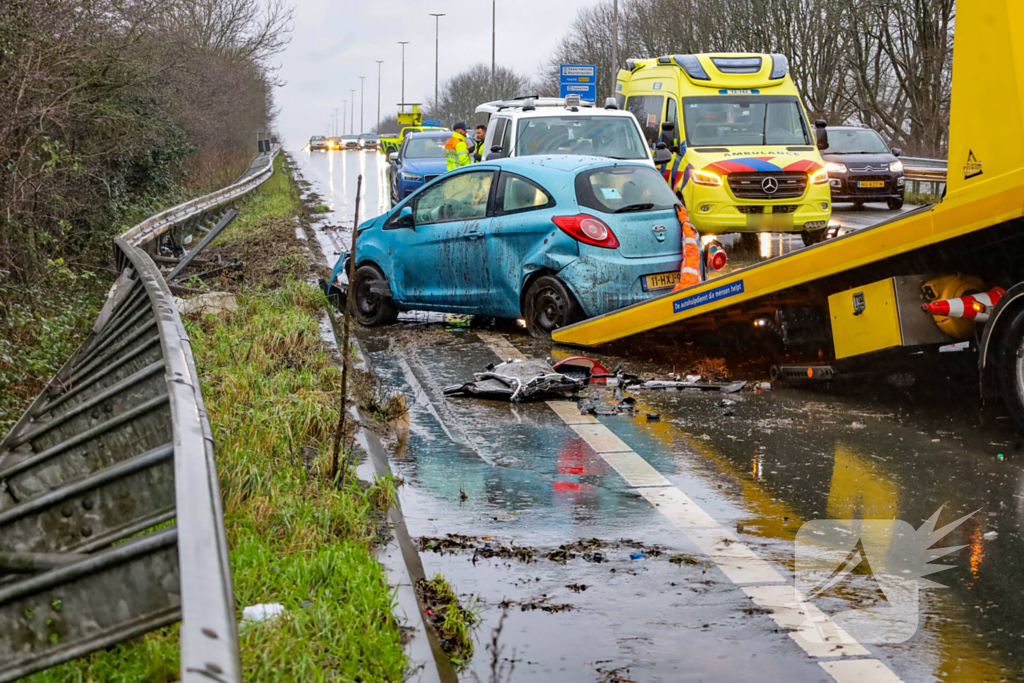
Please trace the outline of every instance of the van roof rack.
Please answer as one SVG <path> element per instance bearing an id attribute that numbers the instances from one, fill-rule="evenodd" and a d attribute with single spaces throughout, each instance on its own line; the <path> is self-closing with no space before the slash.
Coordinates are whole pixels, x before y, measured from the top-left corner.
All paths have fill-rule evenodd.
<path id="1" fill-rule="evenodd" d="M 521 108 L 526 106 L 527 102 L 531 100 L 534 107 L 566 107 L 565 98 L 528 97 L 518 97 L 514 99 L 493 101 L 479 105 L 475 110 L 476 113 L 487 113 L 492 114 L 506 109 Z M 594 102 L 581 101 L 578 106 L 587 107 L 594 107 Z"/>

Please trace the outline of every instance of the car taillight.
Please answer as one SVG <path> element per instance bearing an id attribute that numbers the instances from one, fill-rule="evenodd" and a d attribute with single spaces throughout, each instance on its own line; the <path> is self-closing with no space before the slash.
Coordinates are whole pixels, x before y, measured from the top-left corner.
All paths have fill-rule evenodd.
<path id="1" fill-rule="evenodd" d="M 594 246 L 613 249 L 619 247 L 619 242 L 609 227 L 602 220 L 584 214 L 573 216 L 560 216 L 552 219 L 556 226 L 577 240 Z"/>

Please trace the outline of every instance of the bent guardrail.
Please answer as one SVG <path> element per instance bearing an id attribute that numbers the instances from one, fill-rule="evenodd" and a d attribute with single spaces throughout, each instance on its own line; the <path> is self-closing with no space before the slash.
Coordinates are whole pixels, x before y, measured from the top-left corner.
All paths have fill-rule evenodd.
<path id="1" fill-rule="evenodd" d="M 187 337 L 169 287 L 147 250 L 158 251 L 160 236 L 194 228 L 227 212 L 227 204 L 269 178 L 276 151 L 258 156 L 247 173 L 226 188 L 155 215 L 114 240 L 120 274 L 89 338 L 71 357 L 0 444 L 0 682 L 13 680 L 181 620 L 181 681 L 239 681 L 241 677 L 235 609 L 212 438 Z"/>

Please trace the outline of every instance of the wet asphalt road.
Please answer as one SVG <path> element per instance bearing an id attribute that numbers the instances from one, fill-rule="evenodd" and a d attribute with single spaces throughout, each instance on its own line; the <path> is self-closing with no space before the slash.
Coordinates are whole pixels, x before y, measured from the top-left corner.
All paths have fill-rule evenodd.
<path id="1" fill-rule="evenodd" d="M 407 315 L 394 327 L 360 332 L 376 371 L 387 387 L 406 393 L 410 407 L 410 428 L 397 445 L 391 468 L 405 482 L 398 492 L 413 537 L 470 536 L 463 551 L 421 553 L 428 574 L 444 573 L 466 600 L 475 599 L 484 622 L 477 632 L 477 653 L 462 677 L 489 679 L 489 655 L 483 649 L 504 612 L 508 614 L 499 640 L 505 658 L 515 658 L 514 681 L 830 681 L 825 665 L 843 660 L 834 654 L 815 658 L 758 606 L 686 529 L 673 522 L 570 425 L 545 403 L 514 405 L 470 399 L 443 399 L 441 390 L 498 360 L 506 343 L 527 357 L 563 357 L 572 353 L 528 338 L 512 325 L 493 330 L 468 328 L 432 316 Z M 898 518 L 918 527 L 943 505 L 940 525 L 979 510 L 941 545 L 966 545 L 946 562 L 955 567 L 938 576 L 948 588 L 922 590 L 917 633 L 905 643 L 870 645 L 851 661 L 878 659 L 900 681 L 1024 681 L 1024 625 L 1018 589 L 1022 578 L 1020 524 L 1024 516 L 1024 448 L 1000 414 L 978 405 L 971 385 L 929 384 L 925 377 L 911 386 L 880 383 L 836 394 L 782 387 L 733 395 L 737 405 L 723 409 L 720 393 L 636 391 L 637 416 L 598 417 L 598 421 L 719 525 L 792 584 L 794 540 L 802 523 L 821 518 Z M 387 196 L 375 153 L 297 153 L 292 154 L 312 188 L 332 210 L 323 223 L 343 228 L 316 232 L 325 251 L 348 240 L 357 174 L 364 173 L 366 218 L 386 208 Z M 663 376 L 675 368 L 656 359 L 598 356 L 611 366 Z M 865 595 L 853 590 L 825 596 L 814 604 L 832 615 L 856 605 Z M 601 562 L 581 548 L 563 563 L 544 556 L 580 539 L 600 539 Z M 533 561 L 485 556 L 487 550 L 513 545 L 534 550 Z M 882 673 L 875 671 L 843 680 L 882 681 Z M 607 389 L 594 388 L 596 399 L 608 400 Z M 660 414 L 658 422 L 647 422 L 646 413 Z"/>

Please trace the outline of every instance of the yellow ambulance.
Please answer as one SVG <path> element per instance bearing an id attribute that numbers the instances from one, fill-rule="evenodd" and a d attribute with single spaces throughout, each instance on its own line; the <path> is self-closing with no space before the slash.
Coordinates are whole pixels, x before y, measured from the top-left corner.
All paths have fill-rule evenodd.
<path id="1" fill-rule="evenodd" d="M 681 194 L 695 227 L 704 234 L 776 232 L 801 234 L 806 245 L 821 241 L 831 215 L 829 180 L 819 149 L 828 147 L 824 120 L 811 125 L 783 55 L 733 54 L 699 54 L 628 60 L 617 76 L 616 99 L 618 106 L 635 114 L 652 148 L 661 140 L 678 147 Z"/>

